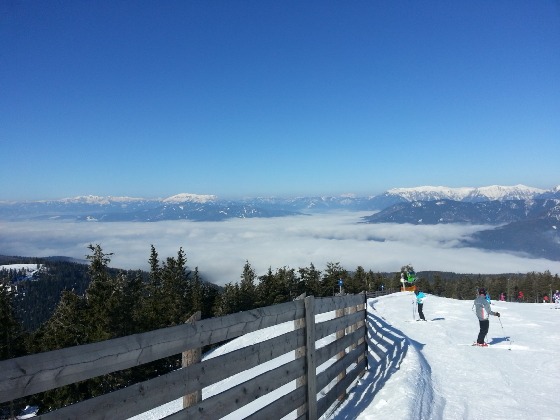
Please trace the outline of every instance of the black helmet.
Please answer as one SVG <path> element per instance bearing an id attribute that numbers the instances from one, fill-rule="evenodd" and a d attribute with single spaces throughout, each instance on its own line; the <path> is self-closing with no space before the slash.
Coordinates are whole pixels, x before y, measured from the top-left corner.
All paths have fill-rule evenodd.
<path id="1" fill-rule="evenodd" d="M 482 295 L 486 295 L 486 289 L 484 288 L 479 288 L 478 291 L 479 294 Z"/>

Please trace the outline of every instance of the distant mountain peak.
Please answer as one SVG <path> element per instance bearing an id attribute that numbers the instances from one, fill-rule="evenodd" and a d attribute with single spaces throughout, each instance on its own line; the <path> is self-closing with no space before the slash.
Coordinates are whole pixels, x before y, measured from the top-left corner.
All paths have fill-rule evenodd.
<path id="1" fill-rule="evenodd" d="M 107 205 L 113 203 L 125 203 L 145 200 L 142 198 L 126 197 L 108 196 L 106 197 L 102 196 L 88 195 L 80 196 L 65 198 L 57 201 L 64 203 L 81 203 L 101 205 Z"/>
<path id="2" fill-rule="evenodd" d="M 201 195 L 186 193 L 182 193 L 169 197 L 161 201 L 168 203 L 181 203 L 188 202 L 201 203 L 205 203 L 209 202 L 216 201 L 218 197 L 214 195 Z"/>
<path id="3" fill-rule="evenodd" d="M 433 199 L 449 198 L 450 199 L 461 200 L 468 196 L 475 188 L 465 187 L 456 188 L 441 186 L 418 186 L 420 187 L 400 188 L 395 188 L 387 191 L 388 194 L 402 197 L 410 201 L 419 201 Z"/>
<path id="4" fill-rule="evenodd" d="M 483 187 L 458 187 L 458 188 L 439 186 L 426 186 L 407 188 L 396 188 L 388 190 L 386 194 L 401 197 L 408 201 L 427 201 L 443 199 L 449 199 L 459 201 L 501 200 L 510 199 L 533 199 L 536 195 L 545 193 L 546 190 L 527 186 L 519 184 L 514 186 L 506 186 L 494 185 Z"/>
<path id="5" fill-rule="evenodd" d="M 544 193 L 546 190 L 530 187 L 520 184 L 513 186 L 505 186 L 495 185 L 477 188 L 474 191 L 479 195 L 494 200 L 498 200 L 506 198 L 509 199 L 515 198 L 516 199 L 522 199 L 531 198 L 536 195 Z"/>

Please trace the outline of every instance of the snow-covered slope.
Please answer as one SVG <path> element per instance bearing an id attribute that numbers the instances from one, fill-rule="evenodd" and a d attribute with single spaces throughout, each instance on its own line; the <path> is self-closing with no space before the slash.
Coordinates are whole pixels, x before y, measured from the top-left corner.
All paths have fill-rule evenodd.
<path id="1" fill-rule="evenodd" d="M 46 269 L 46 267 L 42 264 L 30 264 L 22 263 L 20 264 L 14 264 L 0 265 L 0 271 L 6 270 L 7 271 L 14 271 L 18 273 L 21 277 L 16 280 L 33 279 L 34 275 Z"/>
<path id="2" fill-rule="evenodd" d="M 493 302 L 492 309 L 502 314 L 501 318 L 492 317 L 487 338 L 490 348 L 471 347 L 478 333 L 479 323 L 472 310 L 472 301 L 462 301 L 427 295 L 423 310 L 429 322 L 413 322 L 412 292 L 402 292 L 368 300 L 368 312 L 382 321 L 390 332 L 401 337 L 404 350 L 394 356 L 401 359 L 397 370 L 381 373 L 374 370 L 369 371 L 349 394 L 348 398 L 328 419 L 393 419 L 398 420 L 421 419 L 472 420 L 511 419 L 557 419 L 557 391 L 560 386 L 560 377 L 555 360 L 559 353 L 560 333 L 557 326 L 560 321 L 560 309 L 554 310 L 554 304 Z M 282 329 L 272 332 L 267 329 L 235 339 L 217 352 L 222 352 L 261 341 L 271 334 L 283 333 Z M 133 419 L 160 419 L 183 407 L 180 399 Z M 251 378 L 254 372 L 248 371 L 225 384 L 221 383 L 204 391 L 203 395 L 208 396 Z M 242 418 L 265 404 L 269 399 L 259 399 L 246 408 L 231 414 L 228 419 Z M 286 393 L 288 389 L 275 390 L 276 396 Z M 273 369 L 272 364 L 263 369 Z"/>
<path id="3" fill-rule="evenodd" d="M 557 419 L 557 392 L 560 382 L 556 361 L 559 351 L 560 333 L 557 327 L 560 317 L 560 309 L 555 310 L 553 304 L 503 302 L 492 301 L 492 310 L 501 313 L 501 318 L 491 317 L 487 340 L 490 344 L 489 348 L 471 347 L 479 331 L 478 321 L 472 310 L 472 301 L 461 301 L 428 295 L 424 305 L 424 313 L 429 322 L 412 322 L 412 299 L 410 291 L 368 301 L 368 310 L 389 324 L 392 332 L 400 335 L 405 342 L 407 351 L 398 369 L 381 385 L 374 372 L 369 372 L 332 419 L 371 419 L 375 418 L 408 419 L 484 420 L 495 419 Z"/>

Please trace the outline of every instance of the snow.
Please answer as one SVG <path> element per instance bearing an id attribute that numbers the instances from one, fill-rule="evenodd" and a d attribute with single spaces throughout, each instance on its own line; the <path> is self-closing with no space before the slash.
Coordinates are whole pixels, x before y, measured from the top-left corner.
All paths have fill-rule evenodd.
<path id="1" fill-rule="evenodd" d="M 18 420 L 22 420 L 31 418 L 36 416 L 39 409 L 39 407 L 35 406 L 29 406 L 28 404 L 16 418 Z"/>
<path id="2" fill-rule="evenodd" d="M 214 195 L 201 195 L 186 193 L 181 193 L 176 195 L 169 197 L 163 200 L 163 202 L 168 203 L 182 203 L 186 202 L 203 203 L 214 201 L 218 198 Z"/>
<path id="3" fill-rule="evenodd" d="M 33 263 L 31 264 L 26 263 L 23 263 L 19 264 L 14 264 L 0 265 L 0 270 L 12 270 L 19 271 L 24 270 L 27 272 L 33 272 L 37 270 L 38 265 Z M 43 264 L 39 264 L 40 268 Z"/>
<path id="4" fill-rule="evenodd" d="M 19 272 L 24 271 L 26 279 L 32 278 L 34 274 L 46 268 L 43 264 L 33 264 L 21 263 L 19 264 L 14 264 L 0 265 L 0 270 L 6 270 L 10 271 L 11 270 Z"/>
<path id="5" fill-rule="evenodd" d="M 407 188 L 396 188 L 386 191 L 390 194 L 400 196 L 410 201 L 423 200 L 446 199 L 461 201 L 470 198 L 475 198 L 479 197 L 491 200 L 518 199 L 529 199 L 539 194 L 546 192 L 546 190 L 540 189 L 519 184 L 514 186 L 506 186 L 494 185 L 483 187 L 462 187 L 456 188 L 440 186 L 426 186 Z"/>
<path id="6" fill-rule="evenodd" d="M 372 316 L 379 317 L 388 331 L 402 338 L 400 349 L 394 356 L 392 368 L 384 372 L 368 371 L 349 393 L 348 398 L 336 411 L 325 418 L 334 419 L 480 419 L 557 419 L 557 391 L 560 386 L 560 370 L 557 366 L 557 359 L 560 354 L 560 331 L 557 326 L 560 319 L 560 309 L 556 310 L 553 304 L 541 304 L 506 302 L 492 302 L 492 309 L 502 314 L 501 318 L 491 317 L 487 340 L 490 344 L 489 348 L 471 347 L 478 333 L 478 321 L 472 310 L 472 301 L 460 301 L 426 294 L 424 313 L 429 322 L 413 322 L 412 292 L 401 292 L 368 300 L 367 310 Z M 210 357 L 269 338 L 287 331 L 291 323 L 251 333 L 230 342 L 204 357 Z M 265 398 L 261 398 L 231 414 L 226 418 L 239 419 L 267 404 L 272 399 L 293 389 L 294 384 L 289 384 Z M 257 371 L 253 369 L 203 390 L 203 399 L 253 377 Z M 149 420 L 162 418 L 182 408 L 182 400 L 178 399 L 161 407 L 132 418 Z M 291 354 L 259 367 L 258 371 L 263 372 L 289 360 Z"/>
<path id="7" fill-rule="evenodd" d="M 87 204 L 100 205 L 107 205 L 113 203 L 127 203 L 141 201 L 145 201 L 145 199 L 125 196 L 124 197 L 110 196 L 102 196 L 88 195 L 86 196 L 81 196 L 66 198 L 59 200 L 60 202 L 68 204 L 83 203 Z"/>
<path id="8" fill-rule="evenodd" d="M 470 346 L 478 334 L 478 321 L 472 310 L 472 301 L 461 301 L 427 295 L 424 305 L 424 313 L 429 322 L 412 322 L 412 300 L 410 292 L 404 292 L 368 301 L 368 310 L 388 323 L 392 332 L 401 335 L 405 343 L 402 361 L 389 378 L 381 379 L 373 372 L 368 372 L 333 417 L 337 419 L 371 419 L 375 418 L 410 419 L 557 419 L 557 391 L 560 385 L 560 370 L 557 365 L 560 342 L 560 332 L 557 326 L 560 319 L 560 309 L 554 310 L 554 304 L 537 304 L 494 301 L 491 310 L 500 312 L 501 318 L 491 317 L 487 340 L 491 346 L 487 348 Z"/>
<path id="9" fill-rule="evenodd" d="M 465 198 L 475 190 L 475 188 L 469 187 L 454 188 L 441 186 L 419 186 L 421 187 L 401 188 L 396 188 L 388 190 L 387 193 L 394 195 L 400 196 L 410 201 L 413 201 L 427 199 L 433 199 L 433 197 L 445 198 L 462 201 Z"/>

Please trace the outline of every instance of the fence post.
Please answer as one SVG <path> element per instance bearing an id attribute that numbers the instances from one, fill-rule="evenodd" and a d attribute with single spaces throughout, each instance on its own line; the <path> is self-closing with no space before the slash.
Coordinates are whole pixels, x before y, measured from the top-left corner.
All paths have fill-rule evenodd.
<path id="1" fill-rule="evenodd" d="M 315 345 L 315 322 L 314 299 L 313 295 L 305 298 L 305 311 L 306 333 L 306 354 L 307 398 L 307 420 L 317 420 L 317 395 L 316 372 Z"/>
<path id="2" fill-rule="evenodd" d="M 182 353 L 182 367 L 186 367 L 201 362 L 201 348 L 197 348 L 195 349 L 190 349 Z M 183 398 L 183 408 L 187 408 L 192 406 L 196 404 L 201 401 L 202 397 L 202 391 L 198 390 L 190 394 L 185 395 Z M 185 323 L 194 323 L 201 319 L 201 311 L 196 311 Z"/>
<path id="3" fill-rule="evenodd" d="M 346 313 L 346 308 L 340 308 L 336 309 L 335 316 L 336 318 L 343 317 Z M 345 328 L 336 332 L 336 340 L 342 339 L 345 334 Z M 342 351 L 337 354 L 336 359 L 337 361 L 343 359 L 346 353 L 344 348 Z M 347 372 L 343 371 L 337 375 L 337 382 L 341 382 L 344 378 Z M 338 397 L 339 402 L 345 400 L 345 392 Z"/>
<path id="4" fill-rule="evenodd" d="M 356 328 L 359 328 L 366 324 L 367 308 L 367 297 L 366 293 L 362 293 L 363 299 L 363 303 L 357 306 L 357 310 L 363 310 L 364 318 L 361 320 L 356 324 Z M 364 336 L 359 339 L 357 344 L 359 345 L 365 341 L 366 339 L 367 333 L 367 329 L 365 329 L 364 334 Z M 366 357 L 367 353 L 367 346 L 366 349 L 365 353 L 364 353 L 358 357 L 357 362 L 359 363 L 362 359 Z M 363 376 L 363 374 L 359 376 Z"/>
<path id="5" fill-rule="evenodd" d="M 297 329 L 305 328 L 305 316 L 304 318 L 296 319 L 294 322 L 294 330 L 299 330 Z M 295 350 L 295 358 L 297 359 L 301 357 L 305 357 L 306 353 L 306 347 L 302 346 Z M 306 382 L 306 375 L 296 378 L 296 388 L 300 387 L 305 386 Z M 306 410 L 306 406 L 305 404 L 297 408 L 297 416 L 298 418 L 305 414 Z M 293 300 L 301 300 L 306 298 L 306 294 L 305 292 L 300 295 Z"/>

